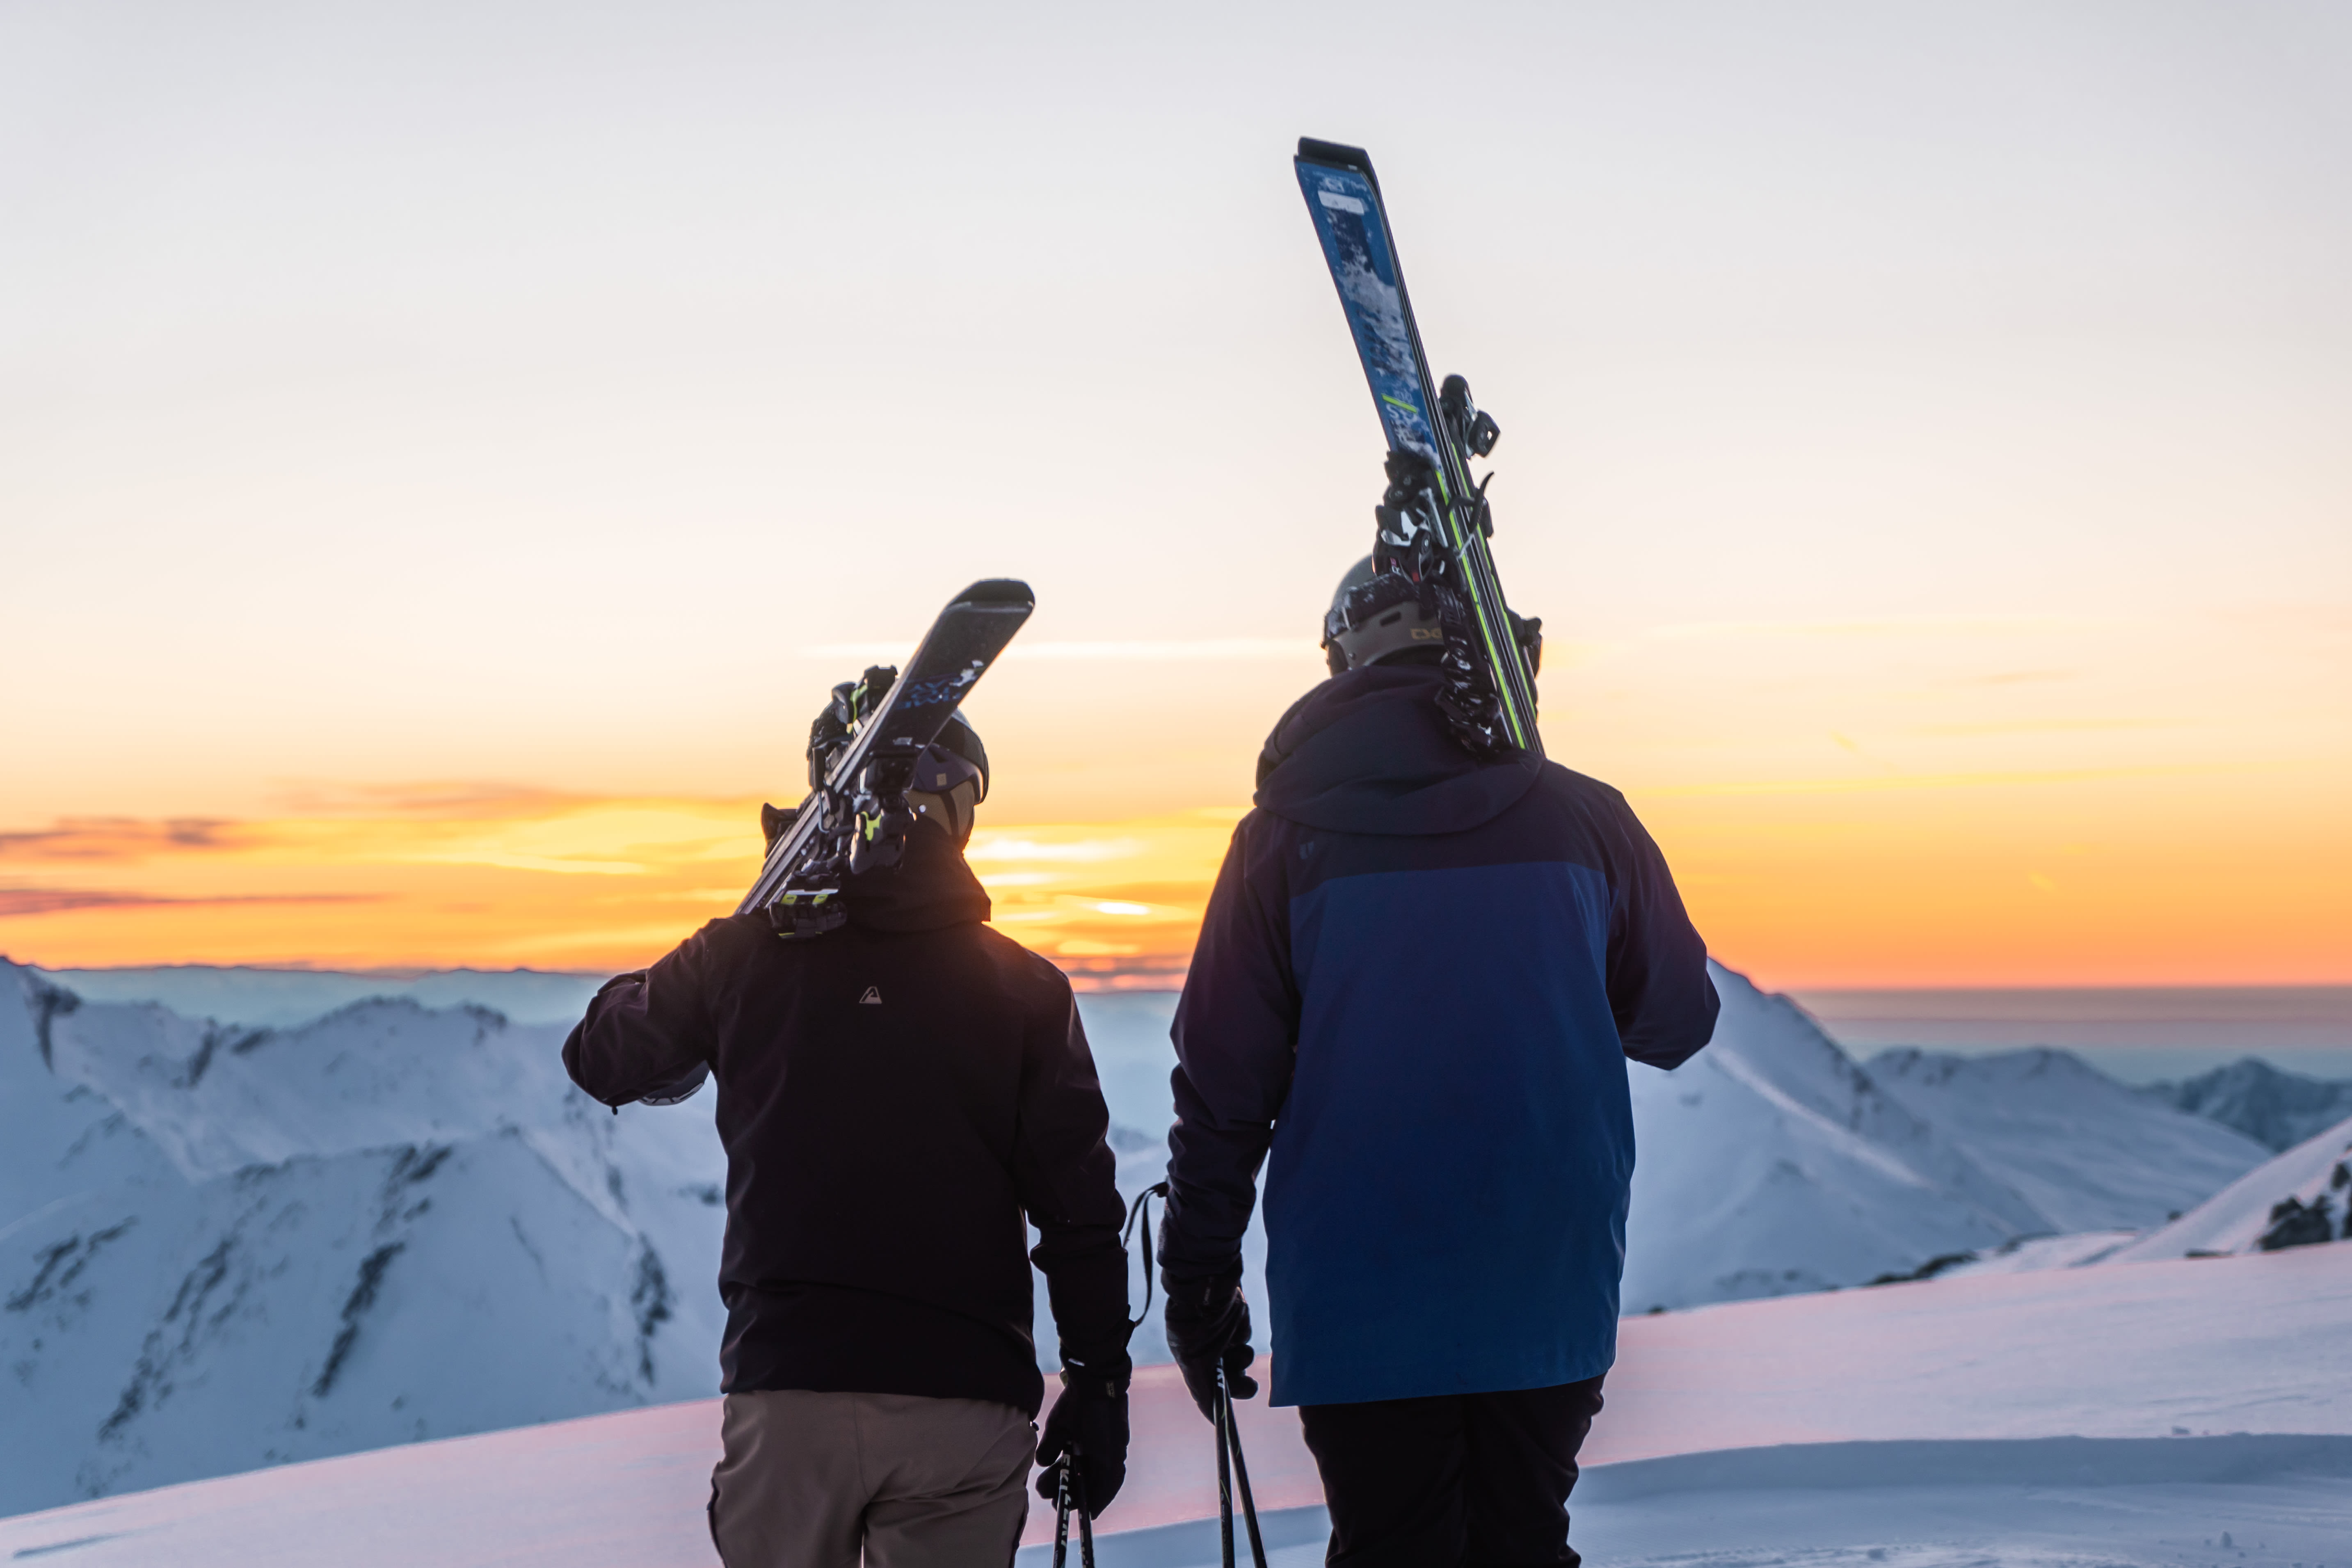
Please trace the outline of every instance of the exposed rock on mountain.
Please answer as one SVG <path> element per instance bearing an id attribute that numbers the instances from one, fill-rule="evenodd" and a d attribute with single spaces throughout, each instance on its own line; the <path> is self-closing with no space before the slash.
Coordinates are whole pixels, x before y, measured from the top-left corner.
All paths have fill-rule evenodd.
<path id="1" fill-rule="evenodd" d="M 2285 1249 L 2344 1239 L 2347 1234 L 2342 1216 L 2352 1199 L 2352 1117 L 2263 1163 L 2169 1224 L 2111 1255 L 2117 1262 Z"/>

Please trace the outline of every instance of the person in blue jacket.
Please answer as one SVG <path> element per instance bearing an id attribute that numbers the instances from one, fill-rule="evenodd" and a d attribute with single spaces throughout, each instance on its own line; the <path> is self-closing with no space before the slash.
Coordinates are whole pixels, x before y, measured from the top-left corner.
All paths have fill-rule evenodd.
<path id="1" fill-rule="evenodd" d="M 1282 717 L 1260 756 L 1255 809 L 1239 824 L 1214 888 L 1174 1024 L 1176 1111 L 1160 1253 L 1169 1344 L 1205 1415 L 1221 1365 L 1236 1398 L 1255 1394 L 1240 1250 L 1264 1163 L 1275 1405 L 1297 1405 L 1327 1492 L 1335 1565 L 1574 1564 L 1566 1504 L 1614 1350 L 1633 1143 L 1626 1060 L 1672 1069 L 1708 1043 L 1718 1008 L 1705 954 L 1661 853 L 1617 790 L 1551 763 L 1481 762 L 1459 742 L 1440 707 L 1444 633 L 1410 582 L 1365 560 L 1341 583 L 1324 645 L 1335 673 Z"/>

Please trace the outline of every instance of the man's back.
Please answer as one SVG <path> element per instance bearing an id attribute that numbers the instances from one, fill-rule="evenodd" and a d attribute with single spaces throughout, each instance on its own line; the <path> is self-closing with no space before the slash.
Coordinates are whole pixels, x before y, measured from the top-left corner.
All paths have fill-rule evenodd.
<path id="1" fill-rule="evenodd" d="M 1066 980 L 1047 963 L 982 925 L 987 900 L 943 835 L 912 837 L 905 866 L 872 875 L 849 925 L 813 939 L 780 941 L 761 916 L 715 920 L 646 973 L 607 986 L 565 1048 L 575 1079 L 606 1102 L 620 1103 L 698 1059 L 709 1062 L 718 1089 L 717 1126 L 729 1154 L 728 1223 L 719 1284 L 730 1314 L 722 1361 L 724 1388 L 832 1390 L 994 1400 L 1035 1413 L 1040 1402 L 1024 1215 L 1042 1232 L 1037 1261 L 1055 1278 L 1057 1301 L 1107 1339 L 1124 1337 L 1125 1280 L 1106 1111 Z"/>
<path id="2" fill-rule="evenodd" d="M 1328 681 L 1285 718 L 1261 765 L 1259 806 L 1238 830 L 1179 1011 L 1171 1242 L 1217 1258 L 1237 1238 L 1258 1153 L 1270 1146 L 1266 1196 L 1277 1403 L 1315 1405 L 1546 1386 L 1597 1376 L 1612 1358 L 1626 1192 L 1633 1160 L 1624 1058 L 1674 1065 L 1706 1043 L 1716 1010 L 1703 955 L 1656 850 L 1615 791 L 1554 765 L 1477 765 L 1452 742 L 1432 701 L 1435 671 L 1373 667 Z"/>

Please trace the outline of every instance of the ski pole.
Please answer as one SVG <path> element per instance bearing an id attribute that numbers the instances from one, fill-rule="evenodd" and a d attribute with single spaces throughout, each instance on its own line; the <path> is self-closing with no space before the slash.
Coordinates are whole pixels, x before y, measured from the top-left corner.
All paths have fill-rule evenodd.
<path id="1" fill-rule="evenodd" d="M 1230 1458 L 1228 1446 L 1230 1401 L 1223 1368 L 1220 1363 L 1213 1400 L 1218 1484 L 1221 1568 L 1235 1568 Z"/>
<path id="2" fill-rule="evenodd" d="M 1266 1568 L 1266 1560 L 1240 1444 L 1237 1423 L 1223 1366 L 1219 1364 L 1213 1399 L 1219 1486 L 1221 1568 L 1236 1568 L 1233 1521 L 1234 1482 L 1238 1479 L 1246 1531 L 1255 1568 Z"/>
<path id="3" fill-rule="evenodd" d="M 1075 1508 L 1079 1524 L 1081 1568 L 1096 1568 L 1090 1515 L 1084 1499 L 1083 1478 L 1073 1469 L 1076 1453 L 1075 1447 L 1056 1464 L 1056 1525 L 1052 1568 L 1066 1568 L 1070 1518 Z"/>
<path id="4" fill-rule="evenodd" d="M 1247 1535 L 1256 1568 L 1265 1568 L 1266 1560 L 1239 1436 L 1237 1417 L 1229 1393 L 1223 1401 L 1223 1405 L 1233 1467 L 1238 1488 Z M 1219 1373 L 1221 1390 L 1223 1384 L 1223 1372 L 1221 1366 Z M 1230 1524 L 1228 1521 L 1227 1535 L 1230 1539 Z"/>
<path id="5" fill-rule="evenodd" d="M 1055 1498 L 1056 1523 L 1051 1568 L 1066 1568 L 1071 1505 L 1069 1480 L 1070 1475 L 1066 1456 L 1056 1462 L 1056 1479 Z"/>

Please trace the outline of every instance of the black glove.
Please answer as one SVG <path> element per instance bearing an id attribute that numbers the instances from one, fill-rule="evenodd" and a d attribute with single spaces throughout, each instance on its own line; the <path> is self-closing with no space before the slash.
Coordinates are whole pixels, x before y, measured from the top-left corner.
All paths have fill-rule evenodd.
<path id="1" fill-rule="evenodd" d="M 1214 1421 L 1213 1405 L 1219 1365 L 1225 1371 L 1228 1394 L 1234 1399 L 1253 1397 L 1259 1384 L 1245 1372 L 1254 1360 L 1250 1314 L 1241 1289 L 1241 1267 L 1238 1260 L 1227 1269 L 1212 1277 L 1178 1279 L 1163 1271 L 1162 1281 L 1167 1296 L 1165 1317 L 1167 1341 L 1190 1393 L 1205 1418 Z"/>
<path id="2" fill-rule="evenodd" d="M 1041 1472 L 1036 1482 L 1037 1494 L 1051 1501 L 1055 1496 L 1056 1463 L 1069 1454 L 1078 1482 L 1073 1493 L 1089 1516 L 1098 1520 L 1123 1485 L 1129 1436 L 1128 1397 L 1132 1362 L 1123 1351 L 1082 1363 L 1066 1354 L 1061 1378 L 1064 1388 L 1044 1423 L 1036 1455 Z"/>

